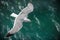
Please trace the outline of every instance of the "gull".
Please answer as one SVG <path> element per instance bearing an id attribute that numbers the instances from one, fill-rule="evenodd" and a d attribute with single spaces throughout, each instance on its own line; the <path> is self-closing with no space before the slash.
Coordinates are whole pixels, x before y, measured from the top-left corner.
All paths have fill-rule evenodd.
<path id="1" fill-rule="evenodd" d="M 33 12 L 34 7 L 32 3 L 28 3 L 28 5 L 23 9 L 21 11 L 18 15 L 14 13 L 13 13 L 9 16 L 15 17 L 14 23 L 12 28 L 10 28 L 12 29 L 8 31 L 5 37 L 9 37 L 13 35 L 19 31 L 19 29 L 20 31 L 23 26 L 23 24 L 21 23 L 26 22 L 31 22 L 31 20 L 27 18 L 29 13 Z"/>

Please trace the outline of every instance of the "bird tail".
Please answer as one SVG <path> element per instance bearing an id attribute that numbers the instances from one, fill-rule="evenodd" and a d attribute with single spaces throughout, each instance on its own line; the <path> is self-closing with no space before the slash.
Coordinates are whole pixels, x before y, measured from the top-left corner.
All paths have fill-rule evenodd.
<path id="1" fill-rule="evenodd" d="M 18 15 L 14 13 L 13 13 L 9 16 L 15 17 L 15 19 Z"/>

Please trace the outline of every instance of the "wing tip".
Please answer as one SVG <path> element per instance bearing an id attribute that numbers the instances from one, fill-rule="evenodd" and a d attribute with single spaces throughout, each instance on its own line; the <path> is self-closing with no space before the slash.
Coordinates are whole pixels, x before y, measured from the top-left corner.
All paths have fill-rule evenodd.
<path id="1" fill-rule="evenodd" d="M 15 34 L 13 34 L 7 33 L 5 37 L 3 38 L 8 38 L 13 35 Z"/>

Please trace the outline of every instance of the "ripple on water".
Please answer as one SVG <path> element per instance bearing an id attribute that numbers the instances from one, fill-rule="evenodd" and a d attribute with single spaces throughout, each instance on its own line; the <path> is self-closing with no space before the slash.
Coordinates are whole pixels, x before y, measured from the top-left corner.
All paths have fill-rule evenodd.
<path id="1" fill-rule="evenodd" d="M 60 25 L 57 21 L 56 22 L 53 18 L 52 21 L 55 25 L 58 32 L 60 32 Z"/>

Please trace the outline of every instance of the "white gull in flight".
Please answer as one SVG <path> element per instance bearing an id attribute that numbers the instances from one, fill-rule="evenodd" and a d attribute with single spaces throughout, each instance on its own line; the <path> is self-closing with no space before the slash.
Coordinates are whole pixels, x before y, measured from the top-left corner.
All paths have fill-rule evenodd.
<path id="1" fill-rule="evenodd" d="M 27 18 L 29 13 L 31 13 L 32 12 L 34 8 L 32 3 L 28 3 L 27 7 L 24 8 L 18 15 L 14 13 L 11 14 L 11 16 L 16 17 L 14 23 L 13 28 L 11 28 L 10 32 L 9 30 L 5 37 L 9 37 L 16 33 L 17 32 L 22 28 L 23 24 L 21 23 L 26 22 L 30 22 L 31 20 Z"/>

